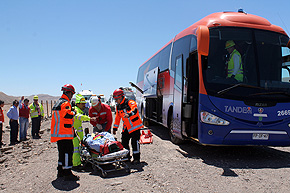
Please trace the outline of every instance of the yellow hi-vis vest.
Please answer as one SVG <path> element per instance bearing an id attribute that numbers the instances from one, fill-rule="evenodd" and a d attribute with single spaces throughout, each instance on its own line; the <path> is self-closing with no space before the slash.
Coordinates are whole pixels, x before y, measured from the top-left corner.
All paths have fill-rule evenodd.
<path id="1" fill-rule="evenodd" d="M 39 116 L 38 113 L 38 111 L 35 104 L 33 103 L 29 105 L 30 110 L 30 114 L 31 118 L 34 118 Z M 38 103 L 39 105 L 40 112 L 40 116 L 44 116 L 44 110 L 42 105 L 40 104 L 42 103 Z"/>
<path id="2" fill-rule="evenodd" d="M 81 109 L 76 106 L 75 107 L 75 111 L 77 112 L 75 116 L 74 117 L 74 126 L 73 124 L 75 131 L 76 131 L 78 136 L 76 137 L 74 137 L 73 142 L 74 149 L 73 154 L 73 166 L 77 166 L 81 164 L 80 150 L 79 145 L 80 147 L 80 141 L 81 139 L 82 141 L 84 133 L 83 135 L 82 121 L 90 121 L 90 117 L 83 115 L 83 111 Z"/>
<path id="3" fill-rule="evenodd" d="M 242 65 L 241 56 L 239 52 L 235 49 L 233 49 L 235 50 L 231 53 L 229 62 L 228 63 L 228 77 L 231 77 L 233 73 L 234 67 L 234 62 L 233 57 L 236 53 L 239 57 L 239 64 L 240 66 L 238 71 L 236 75 L 235 74 L 235 79 L 239 81 L 240 82 L 244 81 L 243 80 L 243 69 Z"/>

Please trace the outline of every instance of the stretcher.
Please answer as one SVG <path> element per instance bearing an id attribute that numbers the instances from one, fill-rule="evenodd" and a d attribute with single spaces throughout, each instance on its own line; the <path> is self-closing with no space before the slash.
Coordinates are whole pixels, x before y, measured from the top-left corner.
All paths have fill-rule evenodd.
<path id="1" fill-rule="evenodd" d="M 83 138 L 85 139 L 80 142 L 80 154 L 83 165 L 85 165 L 88 163 L 92 164 L 93 171 L 94 170 L 100 170 L 101 172 L 102 177 L 106 177 L 109 171 L 110 172 L 111 172 L 119 170 L 124 170 L 128 173 L 130 173 L 130 169 L 126 163 L 124 162 L 128 161 L 128 157 L 127 156 L 129 152 L 130 151 L 124 148 L 120 149 L 118 149 L 118 151 L 114 150 L 114 152 L 111 152 L 104 154 L 104 150 L 100 150 L 98 151 L 90 146 L 86 140 L 86 137 Z M 111 165 L 110 169 L 104 169 L 103 165 Z"/>

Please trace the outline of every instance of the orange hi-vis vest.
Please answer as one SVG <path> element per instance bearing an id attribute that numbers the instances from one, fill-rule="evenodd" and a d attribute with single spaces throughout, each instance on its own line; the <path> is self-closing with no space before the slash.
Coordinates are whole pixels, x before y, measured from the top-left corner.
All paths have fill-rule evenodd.
<path id="1" fill-rule="evenodd" d="M 64 94 L 61 97 L 54 106 L 52 110 L 53 110 L 51 125 L 51 142 L 56 142 L 60 140 L 67 139 L 71 139 L 71 141 L 74 137 L 74 131 L 73 127 L 74 119 L 73 120 L 74 116 L 75 113 L 71 110 L 71 106 L 69 98 Z"/>
<path id="2" fill-rule="evenodd" d="M 121 118 L 123 121 L 123 126 L 124 124 L 123 131 L 123 133 L 125 129 L 127 129 L 129 134 L 137 130 L 139 130 L 144 127 L 141 119 L 139 116 L 139 113 L 136 102 L 133 100 L 129 100 L 125 98 L 124 98 L 121 103 L 117 105 L 115 121 L 113 126 L 113 130 L 117 130 L 119 126 Z M 125 118 L 124 116 L 125 114 L 129 114 L 129 118 Z"/>

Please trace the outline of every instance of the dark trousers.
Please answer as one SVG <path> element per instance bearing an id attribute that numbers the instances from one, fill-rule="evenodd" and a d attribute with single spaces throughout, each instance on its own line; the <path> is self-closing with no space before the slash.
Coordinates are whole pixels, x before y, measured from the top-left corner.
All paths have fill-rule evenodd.
<path id="1" fill-rule="evenodd" d="M 0 123 L 0 147 L 3 143 L 2 142 L 3 128 L 3 123 Z"/>
<path id="2" fill-rule="evenodd" d="M 140 145 L 139 141 L 140 137 L 140 130 L 137 130 L 129 134 L 126 128 L 124 132 L 122 132 L 122 144 L 125 149 L 130 150 L 129 146 L 129 142 L 131 138 L 131 144 L 133 151 L 133 156 L 134 160 L 136 160 L 140 161 Z M 130 152 L 128 155 L 130 156 Z"/>
<path id="3" fill-rule="evenodd" d="M 32 121 L 32 137 L 37 136 L 39 136 L 40 127 L 41 123 L 41 116 L 39 116 L 31 119 Z"/>
<path id="4" fill-rule="evenodd" d="M 11 118 L 9 122 L 10 126 L 10 143 L 12 144 L 16 142 L 17 142 L 18 134 L 18 121 L 16 120 L 11 120 Z"/>
<path id="5" fill-rule="evenodd" d="M 59 177 L 60 176 L 67 176 L 72 174 L 71 170 L 73 165 L 72 161 L 73 155 L 73 144 L 72 140 L 59 140 L 58 142 L 57 140 L 58 154 L 58 166 L 57 168 Z"/>

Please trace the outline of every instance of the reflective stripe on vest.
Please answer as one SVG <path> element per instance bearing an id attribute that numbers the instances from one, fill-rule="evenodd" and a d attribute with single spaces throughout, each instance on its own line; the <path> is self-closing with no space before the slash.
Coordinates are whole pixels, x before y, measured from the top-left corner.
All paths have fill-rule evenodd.
<path id="1" fill-rule="evenodd" d="M 129 133 L 130 133 L 142 127 L 143 125 L 144 124 L 140 124 L 136 126 L 135 127 L 131 121 L 130 117 L 128 118 L 127 118 L 131 127 L 130 129 L 127 129 Z M 126 110 L 124 108 L 123 112 L 124 110 L 124 113 L 128 114 Z"/>
<path id="2" fill-rule="evenodd" d="M 56 122 L 54 126 L 54 131 L 51 135 L 51 137 L 59 137 L 63 138 L 74 137 L 74 135 L 72 134 L 59 134 L 60 126 L 60 116 L 59 111 L 54 111 L 54 119 Z M 73 134 L 73 130 L 72 128 L 72 132 Z"/>
<path id="3" fill-rule="evenodd" d="M 135 130 L 136 130 L 142 127 L 144 125 L 142 124 L 138 125 L 134 127 L 131 127 L 128 131 L 129 133 L 134 131 Z"/>
<path id="4" fill-rule="evenodd" d="M 83 132 L 83 128 L 82 127 L 78 127 L 80 128 L 77 128 L 77 132 Z"/>
<path id="5" fill-rule="evenodd" d="M 76 118 L 81 121 L 81 119 L 83 115 L 79 113 L 76 115 Z"/>
<path id="6" fill-rule="evenodd" d="M 31 118 L 37 117 L 38 116 L 38 112 L 36 111 L 31 113 Z"/>
<path id="7" fill-rule="evenodd" d="M 79 148 L 80 147 L 74 147 L 74 152 L 72 153 L 80 153 Z"/>

